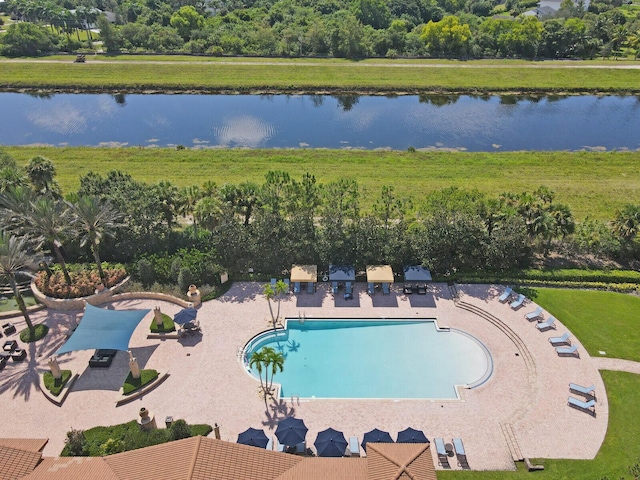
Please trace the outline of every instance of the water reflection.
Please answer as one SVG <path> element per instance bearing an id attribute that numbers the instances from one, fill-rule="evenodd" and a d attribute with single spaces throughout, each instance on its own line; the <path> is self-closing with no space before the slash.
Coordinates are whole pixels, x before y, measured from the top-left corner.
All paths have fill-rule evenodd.
<path id="1" fill-rule="evenodd" d="M 357 95 L 335 95 L 334 97 L 337 101 L 339 107 L 345 112 L 351 111 L 353 107 L 359 103 L 360 97 Z"/>
<path id="2" fill-rule="evenodd" d="M 248 115 L 226 119 L 221 127 L 213 129 L 220 145 L 225 146 L 237 146 L 255 148 L 264 146 L 266 141 L 274 135 L 276 131 L 273 125 L 258 118 Z"/>

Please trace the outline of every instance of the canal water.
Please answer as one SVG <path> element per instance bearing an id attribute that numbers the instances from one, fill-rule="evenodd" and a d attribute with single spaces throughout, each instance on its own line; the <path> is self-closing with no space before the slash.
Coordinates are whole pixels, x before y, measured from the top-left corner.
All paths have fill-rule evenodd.
<path id="1" fill-rule="evenodd" d="M 236 147 L 259 148 L 340 148 L 405 150 L 409 148 L 478 151 L 557 150 L 640 150 L 640 96 L 490 96 L 446 95 L 396 96 L 262 95 L 155 95 L 65 94 L 37 95 L 21 93 L 0 93 L 0 145 L 105 146 L 184 146 L 190 148 L 213 148 Z"/>

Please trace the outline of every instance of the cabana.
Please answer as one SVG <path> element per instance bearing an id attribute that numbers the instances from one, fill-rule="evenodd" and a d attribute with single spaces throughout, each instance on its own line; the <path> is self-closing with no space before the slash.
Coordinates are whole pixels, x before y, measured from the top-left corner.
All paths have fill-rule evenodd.
<path id="1" fill-rule="evenodd" d="M 394 282 L 394 277 L 392 269 L 390 265 L 367 265 L 366 269 L 368 286 L 368 292 L 373 295 L 374 291 L 374 287 L 376 283 L 380 283 L 382 287 L 383 293 L 388 294 L 390 284 Z"/>
<path id="2" fill-rule="evenodd" d="M 292 265 L 290 280 L 294 285 L 294 293 L 300 293 L 301 289 L 301 283 L 307 283 L 307 293 L 315 293 L 315 285 L 317 281 L 317 265 Z"/>
<path id="3" fill-rule="evenodd" d="M 432 277 L 430 271 L 421 265 L 416 265 L 412 266 L 404 266 L 404 279 L 405 283 L 410 285 L 405 286 L 405 291 L 413 289 L 410 284 L 416 283 L 416 288 L 418 293 L 426 294 L 427 288 L 427 282 L 432 282 Z"/>
<path id="4" fill-rule="evenodd" d="M 343 266 L 329 265 L 329 274 L 328 279 L 332 284 L 332 292 L 337 294 L 339 283 L 345 283 L 345 295 L 352 295 L 353 282 L 354 284 L 356 277 L 355 272 L 355 268 L 352 266 Z"/>

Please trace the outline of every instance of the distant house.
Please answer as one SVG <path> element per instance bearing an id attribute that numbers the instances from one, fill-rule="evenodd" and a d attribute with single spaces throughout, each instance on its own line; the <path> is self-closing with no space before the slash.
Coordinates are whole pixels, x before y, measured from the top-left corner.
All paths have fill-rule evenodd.
<path id="1" fill-rule="evenodd" d="M 92 8 L 91 11 L 93 13 L 97 16 L 101 15 L 105 15 L 105 16 L 110 23 L 116 23 L 116 15 L 114 12 L 104 11 L 96 8 Z M 93 23 L 86 25 L 86 22 L 83 22 L 83 28 L 95 29 L 98 27 Z M 76 14 L 77 10 L 72 9 L 68 11 L 73 14 Z"/>
<path id="2" fill-rule="evenodd" d="M 539 6 L 536 11 L 538 16 L 541 16 L 553 14 L 559 10 L 560 10 L 561 6 L 563 0 L 540 0 Z M 590 0 L 572 0 L 575 6 L 579 6 L 581 3 L 584 10 L 587 10 L 590 4 Z"/>

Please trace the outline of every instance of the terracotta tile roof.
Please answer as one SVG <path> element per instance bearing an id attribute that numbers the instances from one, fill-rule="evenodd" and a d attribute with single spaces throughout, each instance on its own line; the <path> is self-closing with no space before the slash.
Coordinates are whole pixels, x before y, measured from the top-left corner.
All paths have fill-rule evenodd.
<path id="1" fill-rule="evenodd" d="M 310 480 L 318 479 L 323 480 L 367 480 L 367 460 L 364 458 L 329 458 L 305 457 L 302 461 L 273 480 L 297 480 L 301 479 Z"/>
<path id="2" fill-rule="evenodd" d="M 369 443 L 367 447 L 367 457 L 368 479 L 373 480 L 407 479 L 416 480 L 437 480 L 429 444 L 397 443 Z"/>
<path id="3" fill-rule="evenodd" d="M 44 458 L 41 464 L 29 475 L 23 478 L 23 480 L 118 480 L 117 476 L 106 463 L 103 457 L 60 457 L 56 458 Z"/>
<path id="4" fill-rule="evenodd" d="M 7 446 L 0 446 L 0 480 L 15 480 L 23 477 L 28 474 L 37 466 L 41 459 L 41 453 L 14 448 Z"/>
<path id="5" fill-rule="evenodd" d="M 48 442 L 48 439 L 40 439 L 18 438 L 0 438 L 0 447 L 8 447 L 20 450 L 23 450 L 31 452 L 41 452 Z"/>

